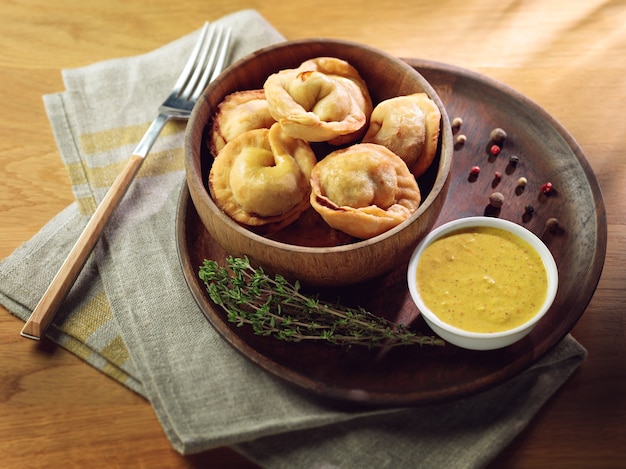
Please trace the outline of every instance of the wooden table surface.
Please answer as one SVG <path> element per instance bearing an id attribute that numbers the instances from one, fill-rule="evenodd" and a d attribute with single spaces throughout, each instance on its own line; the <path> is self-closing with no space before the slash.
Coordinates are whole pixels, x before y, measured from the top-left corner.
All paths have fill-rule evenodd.
<path id="1" fill-rule="evenodd" d="M 264 2 L 240 0 L 90 0 L 0 0 L 0 248 L 0 259 L 7 256 L 73 200 L 68 177 L 60 159 L 42 103 L 42 95 L 63 90 L 60 71 L 107 59 L 144 53 L 199 28 L 203 20 L 212 20 L 242 8 L 255 8 L 287 38 L 326 37 L 355 40 L 375 46 L 400 57 L 415 57 L 440 61 L 471 69 L 506 83 L 534 100 L 568 129 L 585 152 L 603 190 L 608 218 L 608 248 L 604 270 L 597 291 L 583 316 L 572 333 L 589 351 L 588 359 L 492 466 L 500 468 L 574 467 L 615 468 L 626 464 L 626 247 L 626 113 L 621 113 L 626 96 L 626 2 L 615 0 L 531 0 L 523 2 L 495 0 L 370 2 L 366 0 L 300 0 L 292 2 Z M 176 453 L 167 441 L 149 403 L 62 349 L 45 342 L 39 344 L 20 337 L 21 321 L 2 309 L 0 321 L 0 467 L 255 467 L 229 449 L 222 448 L 186 458 Z"/>

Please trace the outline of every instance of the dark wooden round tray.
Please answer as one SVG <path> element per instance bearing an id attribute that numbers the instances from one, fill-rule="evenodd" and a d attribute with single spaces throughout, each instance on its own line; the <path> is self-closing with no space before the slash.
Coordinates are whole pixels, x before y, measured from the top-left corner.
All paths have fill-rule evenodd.
<path id="1" fill-rule="evenodd" d="M 546 316 L 525 339 L 504 349 L 486 352 L 469 351 L 447 344 L 443 347 L 421 346 L 397 347 L 385 352 L 358 347 L 346 348 L 327 344 L 291 343 L 254 335 L 249 327 L 238 327 L 228 322 L 223 311 L 211 302 L 197 273 L 205 258 L 223 260 L 227 255 L 211 238 L 198 218 L 185 185 L 181 191 L 177 221 L 177 241 L 182 268 L 192 294 L 211 324 L 233 347 L 267 371 L 303 389 L 328 398 L 373 405 L 416 405 L 458 398 L 494 386 L 523 371 L 557 344 L 574 326 L 585 310 L 597 286 L 605 258 L 607 237 L 605 208 L 598 183 L 582 151 L 566 130 L 540 107 L 509 87 L 476 73 L 440 63 L 407 59 L 435 88 L 445 105 L 450 118 L 460 117 L 464 122 L 455 133 L 468 139 L 455 150 L 450 189 L 436 225 L 461 217 L 477 215 L 497 216 L 519 223 L 541 237 L 554 255 L 560 274 L 559 289 L 554 304 Z M 403 267 L 380 279 L 334 292 L 347 302 L 359 305 L 393 320 L 416 317 L 410 327 L 428 334 L 432 334 L 418 314 L 408 295 Z M 489 134 L 497 126 L 509 134 L 501 151 L 496 157 L 490 151 Z M 496 190 L 504 195 L 504 205 L 497 210 L 489 204 L 489 195 Z M 546 230 L 546 221 L 551 218 L 558 219 L 558 230 Z M 553 191 L 546 195 L 541 189 L 546 182 L 552 182 Z M 478 176 L 470 175 L 472 166 L 481 167 Z M 529 182 L 522 189 L 517 183 L 522 176 Z M 520 161 L 515 165 L 510 163 L 512 155 Z"/>

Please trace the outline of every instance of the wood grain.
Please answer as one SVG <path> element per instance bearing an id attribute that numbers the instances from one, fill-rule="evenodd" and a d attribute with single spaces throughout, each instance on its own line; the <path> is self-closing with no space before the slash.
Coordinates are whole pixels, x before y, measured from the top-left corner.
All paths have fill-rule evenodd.
<path id="1" fill-rule="evenodd" d="M 607 212 L 608 249 L 604 269 L 596 293 L 572 333 L 589 351 L 588 359 L 521 434 L 492 464 L 493 468 L 562 467 L 620 468 L 626 458 L 626 317 L 626 269 L 626 160 L 623 155 L 626 118 L 620 108 L 626 94 L 626 4 L 609 0 L 520 2 L 487 0 L 427 3 L 400 0 L 391 7 L 383 2 L 312 0 L 276 3 L 239 0 L 193 0 L 140 2 L 131 0 L 93 0 L 86 9 L 82 0 L 0 0 L 0 29 L 3 45 L 0 55 L 0 96 L 4 107 L 0 119 L 0 257 L 6 257 L 74 199 L 41 102 L 41 95 L 63 90 L 60 69 L 87 65 L 102 60 L 147 52 L 200 27 L 201 23 L 242 8 L 257 8 L 286 38 L 328 37 L 360 41 L 399 56 L 435 60 L 471 69 L 506 83 L 538 103 L 567 128 L 585 152 L 602 188 Z M 0 318 L 0 465 L 8 467 L 256 467 L 224 447 L 192 457 L 178 456 L 168 443 L 148 403 L 67 352 L 46 342 L 34 343 L 18 336 L 23 323 L 4 311 Z"/>

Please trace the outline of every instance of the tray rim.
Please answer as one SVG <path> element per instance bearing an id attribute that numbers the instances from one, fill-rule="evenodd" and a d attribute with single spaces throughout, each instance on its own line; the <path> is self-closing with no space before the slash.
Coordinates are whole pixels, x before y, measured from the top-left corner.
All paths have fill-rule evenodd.
<path id="1" fill-rule="evenodd" d="M 315 395 L 341 401 L 379 406 L 396 405 L 406 406 L 445 401 L 476 393 L 501 383 L 522 372 L 538 360 L 560 342 L 570 331 L 584 313 L 594 294 L 601 276 L 607 249 L 607 223 L 605 206 L 600 186 L 588 160 L 573 136 L 552 116 L 536 103 L 511 87 L 501 82 L 477 72 L 441 62 L 411 58 L 401 58 L 419 72 L 425 70 L 440 71 L 480 82 L 486 86 L 495 87 L 512 98 L 519 101 L 543 119 L 563 138 L 580 164 L 590 188 L 595 204 L 596 227 L 599 231 L 592 265 L 599 265 L 597 276 L 587 287 L 590 293 L 584 305 L 580 305 L 580 312 L 571 328 L 563 333 L 554 343 L 513 367 L 505 367 L 499 380 L 478 380 L 483 382 L 474 382 L 466 389 L 462 388 L 453 393 L 425 392 L 405 394 L 377 392 L 366 397 L 359 393 L 325 384 L 274 362 L 268 363 L 262 354 L 240 337 L 235 334 L 221 321 L 217 322 L 205 310 L 202 303 L 207 301 L 206 294 L 198 285 L 197 281 L 193 282 L 185 275 L 185 279 L 196 302 L 210 323 L 233 348 L 268 372 L 290 383 Z M 187 235 L 185 224 L 179 222 L 186 219 L 188 209 L 195 210 L 185 181 L 180 192 L 176 220 L 177 251 L 182 268 L 189 256 L 185 240 Z M 221 314 L 221 310 L 215 306 L 216 314 Z M 599 244 L 598 239 L 605 240 Z"/>

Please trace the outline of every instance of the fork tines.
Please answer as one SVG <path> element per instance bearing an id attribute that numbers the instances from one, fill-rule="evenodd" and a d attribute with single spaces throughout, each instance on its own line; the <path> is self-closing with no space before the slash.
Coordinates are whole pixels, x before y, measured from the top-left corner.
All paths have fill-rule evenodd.
<path id="1" fill-rule="evenodd" d="M 206 22 L 202 29 L 200 37 L 180 76 L 174 87 L 174 91 L 180 98 L 193 101 L 197 100 L 201 93 L 209 82 L 216 78 L 224 67 L 232 34 L 232 29 Z"/>

